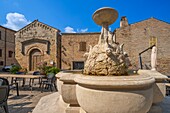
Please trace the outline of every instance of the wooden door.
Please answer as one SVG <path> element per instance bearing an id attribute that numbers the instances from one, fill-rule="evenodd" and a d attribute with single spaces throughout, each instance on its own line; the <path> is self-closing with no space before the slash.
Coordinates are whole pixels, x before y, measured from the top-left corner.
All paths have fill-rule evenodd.
<path id="1" fill-rule="evenodd" d="M 30 71 L 34 71 L 38 70 L 37 66 L 39 66 L 36 64 L 43 62 L 43 56 L 40 51 L 41 50 L 35 49 L 31 51 L 30 54 L 30 58 L 29 63 L 30 61 L 29 66 L 30 68 L 29 69 Z"/>
<path id="2" fill-rule="evenodd" d="M 42 61 L 42 55 L 33 55 L 32 58 L 32 67 L 31 65 L 32 69 L 30 70 L 36 71 L 34 70 L 38 70 L 37 65 L 39 63 Z"/>

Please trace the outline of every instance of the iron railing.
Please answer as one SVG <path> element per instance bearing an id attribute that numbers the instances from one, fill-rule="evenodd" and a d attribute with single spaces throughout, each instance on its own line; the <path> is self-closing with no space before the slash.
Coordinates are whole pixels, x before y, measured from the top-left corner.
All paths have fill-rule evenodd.
<path id="1" fill-rule="evenodd" d="M 150 49 L 151 49 L 156 45 L 153 45 L 148 48 L 139 53 L 139 63 L 140 69 L 143 69 L 142 62 L 142 57 L 141 56 L 142 54 Z"/>

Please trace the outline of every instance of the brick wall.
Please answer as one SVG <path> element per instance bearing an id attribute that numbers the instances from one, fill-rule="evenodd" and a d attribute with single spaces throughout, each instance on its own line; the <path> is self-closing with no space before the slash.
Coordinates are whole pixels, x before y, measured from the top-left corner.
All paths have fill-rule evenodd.
<path id="1" fill-rule="evenodd" d="M 62 45 L 61 50 L 61 59 L 62 69 L 72 69 L 72 65 L 73 61 L 83 61 L 86 59 L 83 56 L 85 52 L 88 52 L 89 48 L 89 45 L 95 46 L 98 42 L 98 40 L 100 33 L 63 33 L 62 36 L 61 41 Z M 80 51 L 80 46 L 80 42 L 86 42 L 86 51 L 84 51 Z"/>
<path id="2" fill-rule="evenodd" d="M 0 26 L 1 35 L 0 44 L 0 49 L 2 49 L 2 57 L 0 57 L 0 61 L 3 61 L 3 65 L 0 65 L 0 69 L 1 68 L 5 65 L 17 64 L 17 62 L 15 58 L 15 35 L 14 35 L 16 32 L 10 29 Z M 13 52 L 12 53 L 12 57 L 9 57 L 9 51 Z M 5 51 L 5 45 L 6 47 L 6 54 Z"/>
<path id="3" fill-rule="evenodd" d="M 125 50 L 129 55 L 134 68 L 138 69 L 138 56 L 139 52 L 141 52 L 145 49 L 149 47 L 149 41 L 151 36 L 153 36 L 157 38 L 157 45 L 158 51 L 157 49 L 158 54 L 157 58 L 158 64 L 157 70 L 162 73 L 165 74 L 170 75 L 170 48 L 170 24 L 164 22 L 153 18 L 151 18 L 137 23 L 132 24 L 126 27 L 116 29 L 115 34 L 116 32 L 116 40 L 121 43 L 124 43 L 125 45 Z M 142 54 L 142 56 L 143 64 L 144 68 L 150 68 L 150 64 L 151 50 L 148 51 Z"/>

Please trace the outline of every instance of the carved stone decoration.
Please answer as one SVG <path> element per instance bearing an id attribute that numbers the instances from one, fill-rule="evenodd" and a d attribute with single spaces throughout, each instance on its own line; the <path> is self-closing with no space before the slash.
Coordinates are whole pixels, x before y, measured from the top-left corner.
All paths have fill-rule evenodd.
<path id="1" fill-rule="evenodd" d="M 104 8 L 97 10 L 93 15 L 93 19 L 97 24 L 102 26 L 101 33 L 100 37 L 99 35 L 99 40 L 98 44 L 91 48 L 88 54 L 87 52 L 85 55 L 87 58 L 84 68 L 84 74 L 91 75 L 123 75 L 127 74 L 127 70 L 128 68 L 129 62 L 125 62 L 127 61 L 127 55 L 124 54 L 123 49 L 123 44 L 116 43 L 115 40 L 111 34 L 109 33 L 108 26 L 113 23 L 117 19 L 118 15 L 117 11 L 111 8 Z"/>
<path id="2" fill-rule="evenodd" d="M 22 51 L 21 52 L 24 56 L 26 54 L 25 51 L 25 46 L 29 45 L 30 44 L 38 42 L 36 43 L 42 43 L 46 45 L 46 53 L 49 54 L 50 54 L 50 42 L 48 40 L 36 39 L 32 38 L 34 39 L 27 40 L 23 42 L 20 43 L 22 43 L 22 47 L 21 49 Z"/>

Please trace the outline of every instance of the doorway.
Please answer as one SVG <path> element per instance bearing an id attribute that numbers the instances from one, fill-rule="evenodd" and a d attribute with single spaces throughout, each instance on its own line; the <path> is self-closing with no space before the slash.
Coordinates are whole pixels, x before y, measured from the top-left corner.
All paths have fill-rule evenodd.
<path id="1" fill-rule="evenodd" d="M 30 71 L 34 71 L 38 70 L 37 65 L 39 63 L 43 61 L 43 56 L 40 50 L 38 49 L 33 49 L 30 53 L 29 58 L 30 66 L 29 64 L 29 69 Z"/>

